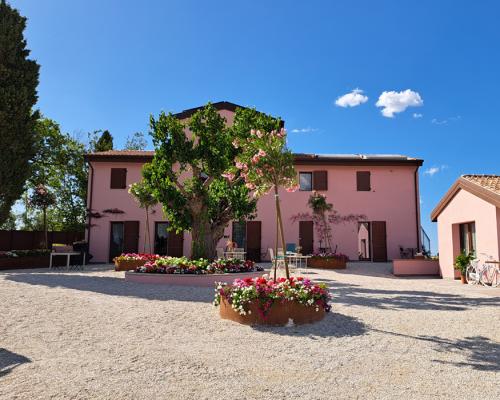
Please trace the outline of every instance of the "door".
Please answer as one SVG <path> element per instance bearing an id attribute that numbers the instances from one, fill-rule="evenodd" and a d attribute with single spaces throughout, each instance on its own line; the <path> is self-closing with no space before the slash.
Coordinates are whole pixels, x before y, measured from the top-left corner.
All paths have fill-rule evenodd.
<path id="1" fill-rule="evenodd" d="M 183 232 L 177 233 L 174 231 L 170 231 L 169 233 L 168 231 L 167 248 L 167 254 L 168 256 L 177 257 L 182 257 L 183 255 Z"/>
<path id="2" fill-rule="evenodd" d="M 139 221 L 124 221 L 124 233 L 123 248 L 123 252 L 128 253 L 138 253 L 139 229 Z"/>
<path id="3" fill-rule="evenodd" d="M 168 249 L 167 243 L 168 241 L 169 233 L 167 229 L 168 227 L 168 222 L 155 222 L 155 230 L 154 253 L 160 255 L 167 255 Z"/>
<path id="4" fill-rule="evenodd" d="M 118 256 L 123 253 L 124 243 L 124 222 L 111 222 L 110 231 L 109 259 L 109 262 L 112 262 L 113 258 Z"/>
<path id="5" fill-rule="evenodd" d="M 372 229 L 372 260 L 375 262 L 387 262 L 387 254 L 386 231 L 386 221 L 374 221 L 371 223 Z"/>
<path id="6" fill-rule="evenodd" d="M 245 249 L 246 247 L 246 239 L 247 241 L 246 233 L 247 235 L 246 225 L 245 221 L 233 221 L 232 226 L 232 239 L 231 237 L 232 242 L 236 243 L 236 247 Z"/>
<path id="7" fill-rule="evenodd" d="M 246 255 L 247 259 L 257 262 L 261 262 L 261 221 L 246 221 Z"/>
<path id="8" fill-rule="evenodd" d="M 313 221 L 299 221 L 299 244 L 302 249 L 301 251 L 303 255 L 308 255 L 313 253 Z"/>

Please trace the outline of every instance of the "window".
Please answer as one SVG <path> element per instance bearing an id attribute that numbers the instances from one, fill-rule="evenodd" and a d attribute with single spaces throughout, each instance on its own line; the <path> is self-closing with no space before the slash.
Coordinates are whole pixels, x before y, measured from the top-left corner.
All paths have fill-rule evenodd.
<path id="1" fill-rule="evenodd" d="M 314 171 L 313 174 L 313 189 L 315 190 L 322 191 L 326 191 L 328 188 L 328 184 L 327 171 Z"/>
<path id="2" fill-rule="evenodd" d="M 111 172 L 110 187 L 112 189 L 125 189 L 126 187 L 126 181 L 127 169 L 123 168 L 111 168 Z"/>
<path id="3" fill-rule="evenodd" d="M 464 223 L 459 225 L 460 237 L 460 248 L 462 253 L 468 254 L 476 252 L 476 236 L 475 225 L 474 221 L 469 223 Z"/>
<path id="4" fill-rule="evenodd" d="M 369 171 L 357 171 L 356 175 L 357 181 L 357 191 L 371 191 L 371 175 Z"/>
<path id="5" fill-rule="evenodd" d="M 236 247 L 241 248 L 246 248 L 246 222 L 244 221 L 233 221 L 232 226 L 232 242 L 236 243 Z"/>
<path id="6" fill-rule="evenodd" d="M 303 191 L 312 191 L 312 173 L 310 172 L 300 172 L 299 175 L 299 180 L 300 190 Z"/>

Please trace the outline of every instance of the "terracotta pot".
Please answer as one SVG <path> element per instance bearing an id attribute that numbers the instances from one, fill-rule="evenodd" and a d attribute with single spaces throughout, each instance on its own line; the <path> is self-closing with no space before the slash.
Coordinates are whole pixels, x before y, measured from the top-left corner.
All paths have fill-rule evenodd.
<path id="1" fill-rule="evenodd" d="M 462 284 L 466 284 L 468 283 L 465 275 L 463 274 L 461 274 L 460 279 L 461 277 L 461 282 Z"/>
<path id="2" fill-rule="evenodd" d="M 247 308 L 250 313 L 242 315 L 232 309 L 231 305 L 223 298 L 220 305 L 220 317 L 224 319 L 228 319 L 241 324 L 250 325 L 261 325 L 282 326 L 287 325 L 290 319 L 295 324 L 305 324 L 319 321 L 325 317 L 325 311 L 321 306 L 317 312 L 315 307 L 307 307 L 295 302 L 275 302 L 267 312 L 264 317 L 258 307 L 258 301 L 251 302 Z"/>
<path id="3" fill-rule="evenodd" d="M 124 271 L 135 270 L 137 267 L 142 266 L 148 261 L 144 260 L 124 260 L 118 261 L 120 260 L 116 260 L 114 261 L 115 265 L 115 271 Z"/>
<path id="4" fill-rule="evenodd" d="M 308 261 L 308 267 L 314 268 L 335 269 L 345 269 L 346 267 L 346 261 L 340 260 L 335 258 L 321 257 L 316 257 L 312 256 Z"/>

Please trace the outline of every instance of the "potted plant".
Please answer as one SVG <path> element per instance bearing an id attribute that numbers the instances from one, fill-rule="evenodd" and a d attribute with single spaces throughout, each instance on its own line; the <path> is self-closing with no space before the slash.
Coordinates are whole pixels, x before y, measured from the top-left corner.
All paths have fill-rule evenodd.
<path id="1" fill-rule="evenodd" d="M 454 265 L 455 269 L 459 270 L 461 275 L 461 280 L 462 284 L 466 284 L 467 282 L 466 277 L 466 273 L 467 269 L 471 262 L 471 261 L 475 259 L 475 257 L 473 253 L 465 254 L 463 251 L 462 253 L 458 255 L 455 259 L 455 263 Z"/>
<path id="2" fill-rule="evenodd" d="M 348 261 L 349 261 L 349 257 L 345 254 L 334 252 L 322 252 L 320 253 L 314 253 L 311 257 L 308 262 L 308 266 L 312 268 L 338 269 L 345 269 Z"/>
<path id="3" fill-rule="evenodd" d="M 259 278 L 236 279 L 231 285 L 221 283 L 217 284 L 216 293 L 214 301 L 214 306 L 220 306 L 220 314 L 221 318 L 248 325 L 260 324 L 267 325 L 286 325 L 292 320 L 294 324 L 302 324 L 315 322 L 321 320 L 330 309 L 329 301 L 331 297 L 325 284 L 315 284 L 308 279 L 301 277 L 280 278 L 276 280 L 264 276 Z"/>

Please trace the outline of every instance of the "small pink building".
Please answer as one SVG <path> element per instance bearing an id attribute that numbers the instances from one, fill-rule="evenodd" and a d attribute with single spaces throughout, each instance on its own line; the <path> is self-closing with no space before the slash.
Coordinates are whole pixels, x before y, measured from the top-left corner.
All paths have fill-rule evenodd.
<path id="1" fill-rule="evenodd" d="M 365 221 L 335 225 L 333 229 L 333 239 L 338 251 L 348 255 L 353 260 L 385 261 L 399 257 L 401 249 L 421 250 L 421 236 L 418 181 L 418 170 L 423 160 L 400 155 L 320 154 L 295 154 L 295 164 L 301 189 L 293 193 L 282 191 L 281 195 L 286 243 L 300 245 L 304 254 L 312 253 L 326 244 L 319 242 L 311 221 L 291 222 L 293 215 L 309 211 L 307 201 L 313 190 L 324 193 L 340 214 L 362 214 L 367 217 Z M 128 185 L 141 180 L 141 166 L 153 158 L 154 151 L 110 151 L 86 155 L 86 159 L 90 166 L 88 207 L 91 211 L 87 233 L 90 251 L 95 262 L 107 262 L 121 252 L 144 251 L 145 213 L 128 193 Z M 243 223 L 235 222 L 229 224 L 219 245 L 224 248 L 226 240 L 231 239 L 246 249 L 248 257 L 255 260 L 268 259 L 268 249 L 274 246 L 276 230 L 274 196 L 266 195 L 258 201 L 257 216 L 254 220 Z M 178 235 L 167 231 L 168 224 L 159 205 L 150 217 L 151 240 L 155 253 L 173 255 L 190 255 L 191 238 L 189 232 Z M 232 123 L 236 105 L 225 102 L 213 104 L 228 122 Z M 176 115 L 182 119 L 188 118 L 197 109 L 190 109 Z"/>
<path id="2" fill-rule="evenodd" d="M 441 273 L 444 278 L 452 278 L 459 277 L 459 272 L 454 269 L 454 258 L 462 252 L 468 253 L 474 252 L 481 262 L 489 258 L 499 260 L 500 256 L 500 175 L 463 175 L 453 185 L 438 204 L 431 214 L 432 221 L 438 222 L 439 261 Z"/>

